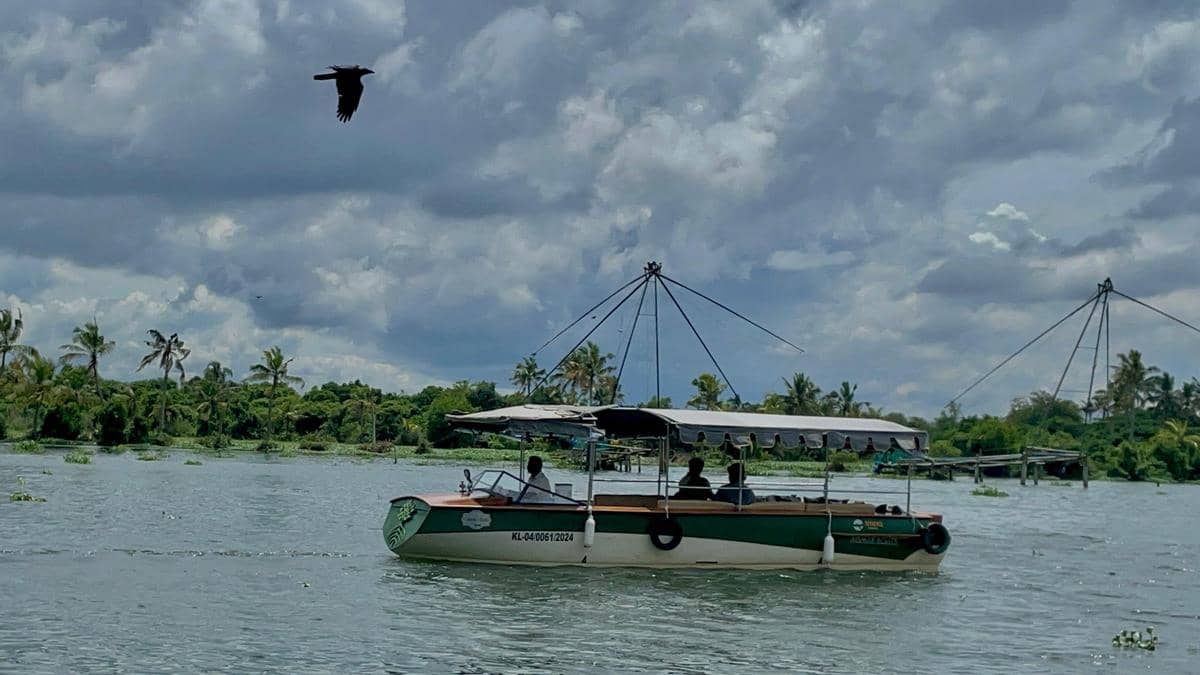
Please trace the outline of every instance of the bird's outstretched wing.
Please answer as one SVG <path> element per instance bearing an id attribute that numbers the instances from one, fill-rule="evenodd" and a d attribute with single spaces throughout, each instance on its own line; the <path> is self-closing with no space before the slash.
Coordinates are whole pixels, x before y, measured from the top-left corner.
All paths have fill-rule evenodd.
<path id="1" fill-rule="evenodd" d="M 363 91 L 363 85 L 360 79 L 341 78 L 336 81 L 338 96 L 338 104 L 337 113 L 338 119 L 344 123 L 349 120 L 358 107 Z"/>
<path id="2" fill-rule="evenodd" d="M 334 79 L 338 76 L 336 72 L 331 72 L 327 73 L 323 73 L 312 76 L 314 80 L 327 80 Z"/>

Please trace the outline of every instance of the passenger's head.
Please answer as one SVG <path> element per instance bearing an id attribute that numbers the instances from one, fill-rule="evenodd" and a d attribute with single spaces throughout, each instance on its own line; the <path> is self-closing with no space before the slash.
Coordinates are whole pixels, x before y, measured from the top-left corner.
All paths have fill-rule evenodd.
<path id="1" fill-rule="evenodd" d="M 541 457 L 533 454 L 529 459 L 527 465 L 527 471 L 530 476 L 533 476 L 541 472 L 543 467 L 543 461 Z"/>
<path id="2" fill-rule="evenodd" d="M 695 456 L 689 459 L 688 466 L 689 472 L 693 474 L 701 474 L 704 468 L 704 460 L 700 457 Z"/>
<path id="3" fill-rule="evenodd" d="M 733 484 L 741 484 L 744 480 L 744 466 L 740 463 L 731 463 L 728 467 L 729 482 Z"/>

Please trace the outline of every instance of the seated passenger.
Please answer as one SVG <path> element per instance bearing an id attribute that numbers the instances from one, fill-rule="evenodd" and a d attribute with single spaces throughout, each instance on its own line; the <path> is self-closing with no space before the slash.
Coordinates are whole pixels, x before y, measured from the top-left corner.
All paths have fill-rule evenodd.
<path id="1" fill-rule="evenodd" d="M 524 490 L 520 501 L 530 503 L 550 503 L 556 501 L 553 494 L 551 484 L 548 478 L 543 472 L 543 461 L 540 456 L 531 455 L 527 464 L 527 476 L 526 481 L 528 485 Z"/>
<path id="2" fill-rule="evenodd" d="M 688 463 L 688 472 L 678 482 L 680 489 L 670 498 L 675 499 L 702 500 L 709 500 L 713 498 L 710 482 L 701 475 L 704 467 L 704 460 L 699 457 L 692 457 Z"/>
<path id="3" fill-rule="evenodd" d="M 746 505 L 755 502 L 755 497 L 751 489 L 745 486 L 744 477 L 745 479 L 744 468 L 741 463 L 734 463 L 728 466 L 729 482 L 717 490 L 714 500 Z"/>

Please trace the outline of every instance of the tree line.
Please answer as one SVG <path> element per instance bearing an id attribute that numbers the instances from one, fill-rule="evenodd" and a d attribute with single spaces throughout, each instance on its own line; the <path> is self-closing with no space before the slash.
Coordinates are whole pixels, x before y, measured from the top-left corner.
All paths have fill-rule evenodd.
<path id="1" fill-rule="evenodd" d="M 447 413 L 475 411 L 525 403 L 618 404 L 672 408 L 670 397 L 629 402 L 620 388 L 614 357 L 590 341 L 577 349 L 549 374 L 531 355 L 516 364 L 510 378 L 517 391 L 502 395 L 492 381 L 461 381 L 447 387 L 428 386 L 415 393 L 388 392 L 361 382 L 327 383 L 303 389 L 304 381 L 290 370 L 294 361 L 277 346 L 269 347 L 241 379 L 219 361 L 210 361 L 196 374 L 189 374 L 191 350 L 180 335 L 149 329 L 138 372 L 153 372 L 153 378 L 125 382 L 101 376 L 102 361 L 116 349 L 94 319 L 74 328 L 71 342 L 61 345 L 55 359 L 22 342 L 24 323 L 20 312 L 0 308 L 0 437 L 82 440 L 108 445 L 169 441 L 173 437 L 199 437 L 218 448 L 235 439 L 257 439 L 267 448 L 278 440 L 305 440 L 314 442 L 432 444 L 446 448 L 470 442 L 446 421 Z M 1200 480 L 1200 382 L 1194 377 L 1184 383 L 1144 362 L 1139 351 L 1119 355 L 1108 385 L 1082 405 L 1038 391 L 1014 400 L 1005 416 L 965 415 L 952 404 L 932 420 L 884 410 L 858 397 L 858 385 L 844 380 L 827 392 L 803 372 L 781 378 L 781 387 L 755 402 L 725 396 L 726 386 L 716 374 L 702 373 L 692 380 L 694 390 L 684 407 L 786 414 L 883 418 L 930 432 L 930 454 L 1010 453 L 1028 444 L 1085 450 L 1099 471 L 1136 480 L 1153 479 Z"/>

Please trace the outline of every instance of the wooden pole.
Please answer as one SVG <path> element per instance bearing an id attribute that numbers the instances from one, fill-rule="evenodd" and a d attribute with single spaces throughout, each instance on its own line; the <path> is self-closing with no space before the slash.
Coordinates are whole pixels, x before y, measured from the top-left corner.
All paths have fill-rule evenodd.
<path id="1" fill-rule="evenodd" d="M 1034 475 L 1033 482 L 1035 486 L 1039 484 L 1039 480 L 1042 464 L 1034 464 Z"/>
<path id="2" fill-rule="evenodd" d="M 977 484 L 982 483 L 981 463 L 982 461 L 982 448 L 976 448 L 976 460 L 974 470 L 974 482 Z"/>
<path id="3" fill-rule="evenodd" d="M 1020 460 L 1021 464 L 1020 485 L 1025 487 L 1028 475 L 1028 450 L 1023 448 L 1022 451 Z"/>
<path id="4" fill-rule="evenodd" d="M 1082 475 L 1082 480 L 1083 488 L 1087 490 L 1089 479 L 1089 465 L 1088 458 L 1085 453 L 1081 451 L 1079 459 L 1080 459 Z"/>

